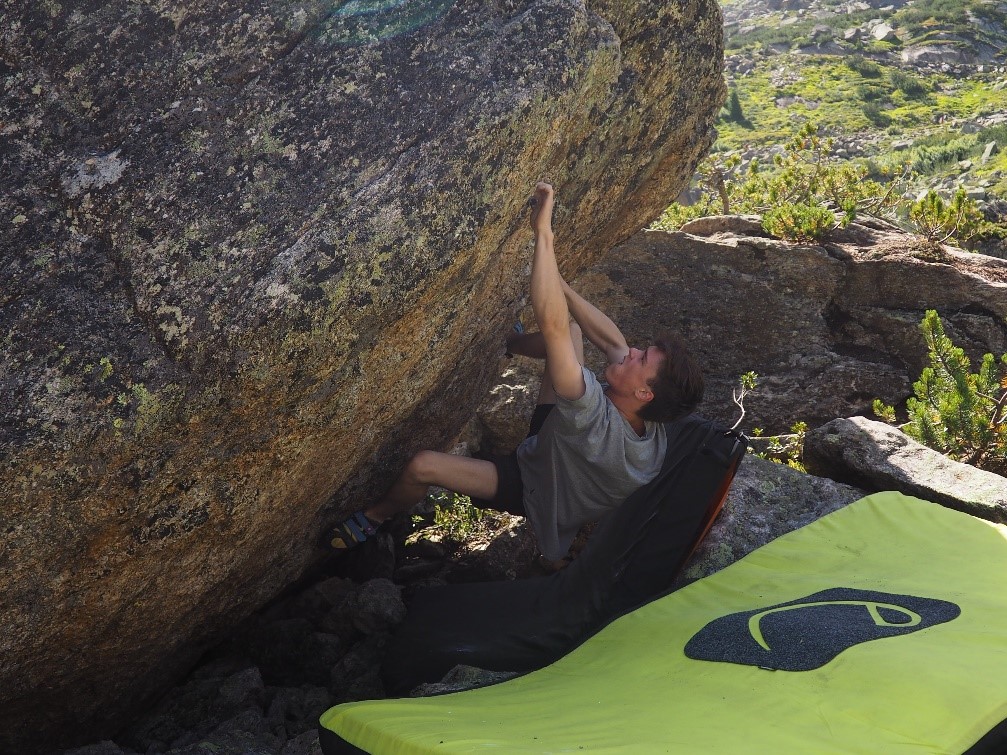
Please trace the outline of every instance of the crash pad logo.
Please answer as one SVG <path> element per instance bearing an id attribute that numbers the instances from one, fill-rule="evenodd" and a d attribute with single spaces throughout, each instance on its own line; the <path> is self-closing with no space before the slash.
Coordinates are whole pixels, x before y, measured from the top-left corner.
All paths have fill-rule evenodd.
<path id="1" fill-rule="evenodd" d="M 958 605 L 944 600 L 847 588 L 832 588 L 789 602 L 724 616 L 709 623 L 689 640 L 684 653 L 691 659 L 728 662 L 779 670 L 806 671 L 824 666 L 850 647 L 873 640 L 906 635 L 956 618 L 962 613 Z"/>

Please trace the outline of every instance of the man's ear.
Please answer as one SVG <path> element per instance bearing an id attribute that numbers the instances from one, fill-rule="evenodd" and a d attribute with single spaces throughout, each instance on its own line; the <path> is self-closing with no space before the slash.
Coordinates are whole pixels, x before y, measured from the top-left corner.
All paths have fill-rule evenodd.
<path id="1" fill-rule="evenodd" d="M 653 400 L 654 396 L 652 391 L 649 387 L 637 388 L 634 395 L 638 398 L 637 399 L 645 403 L 648 403 Z"/>

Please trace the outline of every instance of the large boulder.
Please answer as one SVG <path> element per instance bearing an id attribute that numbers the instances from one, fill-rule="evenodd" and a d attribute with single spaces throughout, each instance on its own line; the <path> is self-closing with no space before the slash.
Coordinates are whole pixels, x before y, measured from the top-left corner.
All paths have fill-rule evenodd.
<path id="1" fill-rule="evenodd" d="M 870 491 L 895 490 L 940 504 L 993 522 L 1007 523 L 1007 478 L 951 459 L 917 442 L 896 428 L 864 417 L 852 417 L 832 421 L 807 433 L 804 448 L 804 461 L 809 471 L 866 488 Z"/>
<path id="2" fill-rule="evenodd" d="M 94 738 L 114 727 L 186 671 L 204 648 L 320 558 L 317 542 L 326 525 L 383 491 L 410 451 L 445 445 L 492 380 L 499 335 L 510 325 L 525 288 L 530 236 L 521 212 L 534 179 L 547 176 L 559 186 L 557 230 L 564 270 L 571 275 L 654 218 L 684 186 L 714 137 L 712 123 L 725 96 L 720 12 L 712 0 L 614 2 L 429 0 L 375 4 L 307 0 L 295 3 L 134 3 L 112 0 L 99 4 L 21 4 L 0 23 L 0 137 L 4 154 L 0 304 L 4 366 L 0 374 L 2 521 L 0 532 L 0 751 L 30 752 Z"/>

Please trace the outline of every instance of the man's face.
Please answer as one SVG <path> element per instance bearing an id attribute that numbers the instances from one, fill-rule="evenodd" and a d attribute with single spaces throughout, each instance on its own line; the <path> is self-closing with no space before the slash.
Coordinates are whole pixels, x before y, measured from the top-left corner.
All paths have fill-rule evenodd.
<path id="1" fill-rule="evenodd" d="M 610 364 L 605 371 L 605 377 L 610 386 L 622 394 L 627 395 L 642 389 L 649 392 L 651 381 L 657 376 L 661 363 L 667 357 L 660 349 L 652 345 L 643 350 L 631 348 L 621 363 Z"/>

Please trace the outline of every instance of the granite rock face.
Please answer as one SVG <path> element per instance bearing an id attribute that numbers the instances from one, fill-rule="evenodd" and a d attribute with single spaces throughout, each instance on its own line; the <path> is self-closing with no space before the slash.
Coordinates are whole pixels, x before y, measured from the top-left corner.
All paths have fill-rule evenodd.
<path id="1" fill-rule="evenodd" d="M 685 184 L 713 138 L 712 123 L 723 99 L 721 17 L 713 1 L 611 3 L 418 0 L 388 8 L 315 0 L 254 5 L 230 0 L 200 3 L 23 3 L 0 23 L 0 135 L 5 187 L 0 199 L 0 331 L 4 336 L 0 391 L 3 502 L 0 535 L 0 751 L 44 750 L 99 738 L 181 676 L 203 649 L 319 559 L 318 537 L 331 522 L 383 490 L 408 454 L 421 447 L 444 447 L 494 376 L 496 347 L 522 301 L 531 240 L 521 208 L 534 180 L 546 176 L 558 185 L 557 232 L 564 271 L 572 275 L 654 218 Z"/>
<path id="2" fill-rule="evenodd" d="M 864 487 L 872 491 L 893 490 L 924 499 L 997 523 L 1007 523 L 1007 478 L 951 459 L 917 442 L 895 427 L 860 416 L 844 419 L 836 419 L 807 433 L 803 459 L 810 472 Z"/>
<path id="3" fill-rule="evenodd" d="M 681 585 L 716 572 L 780 536 L 804 526 L 867 495 L 868 491 L 829 479 L 804 473 L 783 465 L 752 456 L 745 456 L 729 492 L 722 511 L 676 583 Z"/>

